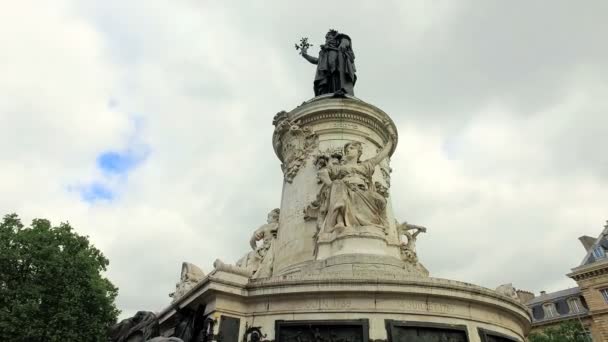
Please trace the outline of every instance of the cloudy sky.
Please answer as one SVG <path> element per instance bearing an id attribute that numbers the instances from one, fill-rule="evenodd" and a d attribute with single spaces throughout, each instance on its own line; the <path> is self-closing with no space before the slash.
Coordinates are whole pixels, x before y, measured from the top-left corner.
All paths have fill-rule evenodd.
<path id="1" fill-rule="evenodd" d="M 387 111 L 397 124 L 401 138 L 392 162 L 392 202 L 399 219 L 430 227 L 419 243 L 419 256 L 433 276 L 466 281 L 493 288 L 505 282 L 530 291 L 556 291 L 576 284 L 564 275 L 581 261 L 585 253 L 577 238 L 583 234 L 597 236 L 608 217 L 608 71 L 608 2 L 601 0 L 574 3 L 570 1 L 395 1 L 382 3 L 366 1 L 247 2 L 170 0 L 164 1 L 21 1 L 2 3 L 0 17 L 0 214 L 17 212 L 25 222 L 37 217 L 70 222 L 110 258 L 108 276 L 120 290 L 118 305 L 125 316 L 141 309 L 156 311 L 168 304 L 183 261 L 193 262 L 208 273 L 215 257 L 232 262 L 247 250 L 249 233 L 263 222 L 269 209 L 279 206 L 282 183 L 281 167 L 271 148 L 272 118 L 277 111 L 290 109 L 312 97 L 313 67 L 298 56 L 292 45 L 304 35 L 317 47 L 329 27 L 352 36 L 358 71 L 357 96 Z"/>

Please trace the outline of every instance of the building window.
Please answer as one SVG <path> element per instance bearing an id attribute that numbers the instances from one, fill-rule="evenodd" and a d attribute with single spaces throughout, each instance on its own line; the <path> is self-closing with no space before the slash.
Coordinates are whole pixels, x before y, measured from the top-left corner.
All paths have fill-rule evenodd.
<path id="1" fill-rule="evenodd" d="M 593 249 L 593 254 L 596 259 L 603 258 L 606 256 L 604 248 L 600 246 L 598 246 Z"/>
<path id="2" fill-rule="evenodd" d="M 550 318 L 557 317 L 558 315 L 555 307 L 553 303 L 547 303 L 543 305 L 543 309 L 545 314 L 545 318 Z"/>
<path id="3" fill-rule="evenodd" d="M 567 301 L 571 313 L 578 313 L 582 311 L 582 305 L 579 299 L 577 298 L 571 298 Z"/>
<path id="4" fill-rule="evenodd" d="M 601 289 L 600 292 L 601 293 L 603 297 L 605 302 L 608 303 L 608 288 L 604 289 Z"/>

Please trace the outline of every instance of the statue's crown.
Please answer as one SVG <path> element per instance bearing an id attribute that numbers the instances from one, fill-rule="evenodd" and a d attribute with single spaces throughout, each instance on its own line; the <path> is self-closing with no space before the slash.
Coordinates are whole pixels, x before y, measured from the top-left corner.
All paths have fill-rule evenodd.
<path id="1" fill-rule="evenodd" d="M 329 34 L 333 36 L 338 35 L 338 31 L 334 29 L 330 29 L 328 33 Z"/>

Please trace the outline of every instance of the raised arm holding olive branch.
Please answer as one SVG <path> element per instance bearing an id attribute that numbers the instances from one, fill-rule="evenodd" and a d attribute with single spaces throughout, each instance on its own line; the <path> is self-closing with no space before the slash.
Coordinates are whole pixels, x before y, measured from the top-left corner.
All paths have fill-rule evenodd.
<path id="1" fill-rule="evenodd" d="M 386 122 L 385 125 L 388 131 L 389 135 L 389 140 L 381 150 L 374 156 L 365 161 L 368 161 L 375 166 L 379 164 L 388 157 L 397 139 L 397 136 L 390 122 Z"/>

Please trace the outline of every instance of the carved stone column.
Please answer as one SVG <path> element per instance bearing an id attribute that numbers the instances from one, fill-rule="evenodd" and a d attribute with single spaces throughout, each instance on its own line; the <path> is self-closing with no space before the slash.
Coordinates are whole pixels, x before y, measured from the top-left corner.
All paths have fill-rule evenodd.
<path id="1" fill-rule="evenodd" d="M 334 256 L 352 254 L 374 255 L 400 259 L 400 244 L 390 199 L 390 164 L 388 158 L 374 168 L 371 188 L 366 191 L 367 198 L 360 201 L 386 202 L 382 213 L 385 224 L 370 226 L 347 227 L 334 230 L 325 230 L 321 228 L 323 218 L 318 208 L 313 210 L 315 202 L 319 200 L 323 185 L 318 177 L 320 158 L 327 158 L 321 162 L 339 164 L 339 159 L 331 161 L 332 157 L 340 158 L 346 143 L 359 142 L 362 148 L 361 161 L 374 157 L 390 141 L 389 126 L 396 133 L 396 127 L 388 115 L 376 107 L 353 97 L 339 98 L 321 96 L 307 102 L 288 113 L 279 112 L 273 121 L 276 127 L 273 137 L 274 150 L 281 161 L 284 174 L 284 182 L 281 203 L 281 211 L 274 269 L 274 275 L 289 273 L 290 269 L 296 268 L 314 260 L 323 260 Z M 392 154 L 396 146 L 396 140 L 390 152 Z M 351 206 L 356 213 L 356 201 Z"/>

